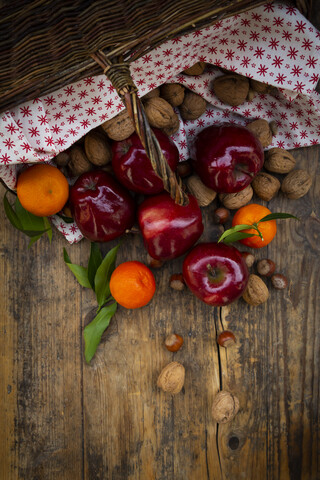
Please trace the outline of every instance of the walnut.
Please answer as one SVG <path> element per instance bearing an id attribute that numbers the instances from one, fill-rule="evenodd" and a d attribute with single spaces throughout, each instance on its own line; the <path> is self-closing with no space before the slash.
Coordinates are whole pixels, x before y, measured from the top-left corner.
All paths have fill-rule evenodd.
<path id="1" fill-rule="evenodd" d="M 162 129 L 162 130 L 165 134 L 169 136 L 173 135 L 179 130 L 180 126 L 180 120 L 177 114 L 174 112 L 172 125 L 169 125 L 169 126 Z"/>
<path id="2" fill-rule="evenodd" d="M 82 148 L 78 145 L 74 145 L 69 149 L 70 156 L 70 160 L 68 164 L 68 168 L 72 176 L 78 176 L 91 170 L 92 170 L 93 166 L 92 165 L 87 158 Z"/>
<path id="3" fill-rule="evenodd" d="M 124 110 L 117 115 L 113 118 L 103 123 L 101 126 L 111 140 L 120 141 L 126 139 L 133 134 L 135 130 L 133 122 L 126 110 Z"/>
<path id="4" fill-rule="evenodd" d="M 260 277 L 254 274 L 250 274 L 247 286 L 242 296 L 245 301 L 250 305 L 255 306 L 259 305 L 267 301 L 269 297 L 269 291 L 266 285 Z"/>
<path id="5" fill-rule="evenodd" d="M 84 144 L 85 152 L 90 162 L 96 166 L 100 167 L 106 165 L 111 161 L 112 157 L 112 151 L 110 146 L 105 136 L 97 131 L 92 131 L 85 135 L 85 139 Z"/>
<path id="6" fill-rule="evenodd" d="M 174 119 L 175 113 L 171 105 L 167 101 L 160 97 L 154 97 L 145 102 L 145 112 L 149 121 L 150 125 L 157 128 L 165 128 L 170 126 L 174 123 Z"/>
<path id="7" fill-rule="evenodd" d="M 249 92 L 249 80 L 245 77 L 235 74 L 228 74 L 217 77 L 213 81 L 212 86 L 215 94 L 220 101 L 226 104 L 233 106 L 237 106 L 242 104 L 245 102 Z"/>
<path id="8" fill-rule="evenodd" d="M 158 97 L 160 96 L 160 89 L 161 88 L 157 87 L 156 88 L 152 90 L 143 96 L 142 99 L 143 101 L 147 100 L 151 98 Z"/>
<path id="9" fill-rule="evenodd" d="M 253 79 L 250 79 L 250 85 L 253 90 L 260 94 L 264 94 L 269 92 L 270 88 L 270 86 L 266 83 L 261 82 Z"/>
<path id="10" fill-rule="evenodd" d="M 262 119 L 258 119 L 251 122 L 246 126 L 254 135 L 260 142 L 264 148 L 268 146 L 272 143 L 272 132 L 270 128 L 269 124 L 266 120 Z"/>
<path id="11" fill-rule="evenodd" d="M 295 166 L 296 161 L 295 160 L 291 153 L 281 148 L 273 148 L 265 153 L 265 159 L 264 166 L 268 171 L 281 174 L 285 173 L 289 173 Z"/>
<path id="12" fill-rule="evenodd" d="M 212 413 L 214 420 L 218 423 L 223 423 L 221 424 L 227 423 L 233 419 L 239 410 L 239 402 L 238 398 L 229 392 L 222 390 L 214 397 L 212 408 Z"/>
<path id="13" fill-rule="evenodd" d="M 165 367 L 164 367 L 159 376 L 157 382 L 157 386 L 164 391 L 172 394 L 176 394 L 180 392 L 184 384 L 185 374 L 185 368 L 181 363 L 177 362 L 171 362 Z"/>
<path id="14" fill-rule="evenodd" d="M 219 194 L 219 198 L 225 207 L 232 210 L 233 209 L 237 209 L 247 204 L 251 199 L 253 195 L 253 190 L 250 184 L 247 187 L 239 192 L 227 194 L 223 193 Z"/>
<path id="15" fill-rule="evenodd" d="M 205 62 L 198 62 L 191 67 L 183 71 L 183 73 L 191 76 L 195 76 L 200 75 L 204 72 L 205 66 Z"/>
<path id="16" fill-rule="evenodd" d="M 203 183 L 198 175 L 193 174 L 185 181 L 191 194 L 196 198 L 198 203 L 200 207 L 204 207 L 212 203 L 216 196 L 216 192 L 210 188 L 203 184 Z"/>
<path id="17" fill-rule="evenodd" d="M 199 95 L 193 92 L 187 91 L 185 95 L 183 102 L 180 106 L 180 111 L 181 115 L 184 120 L 194 120 L 200 117 L 206 110 L 206 101 Z"/>
<path id="18" fill-rule="evenodd" d="M 296 199 L 300 198 L 305 195 L 309 190 L 312 183 L 312 179 L 308 172 L 302 169 L 294 170 L 289 173 L 284 179 L 281 186 L 282 191 L 288 198 L 292 199 Z"/>
<path id="19" fill-rule="evenodd" d="M 175 83 L 171 83 L 173 84 L 165 84 L 161 86 L 161 97 L 165 99 L 172 107 L 178 106 L 182 104 L 184 97 L 185 89 L 182 85 Z"/>
<path id="20" fill-rule="evenodd" d="M 68 152 L 60 152 L 54 159 L 54 160 L 57 166 L 64 167 L 68 164 L 70 160 L 70 156 Z"/>
<path id="21" fill-rule="evenodd" d="M 254 191 L 262 200 L 269 201 L 277 194 L 280 188 L 280 181 L 275 177 L 269 174 L 264 172 L 259 172 L 252 182 L 252 186 Z"/>

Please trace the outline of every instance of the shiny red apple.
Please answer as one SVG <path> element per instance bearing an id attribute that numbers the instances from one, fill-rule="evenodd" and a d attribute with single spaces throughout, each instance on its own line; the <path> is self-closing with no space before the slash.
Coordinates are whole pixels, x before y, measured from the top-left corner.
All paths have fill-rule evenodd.
<path id="1" fill-rule="evenodd" d="M 145 199 L 140 205 L 138 209 L 138 219 L 145 245 L 150 256 L 158 260 L 169 260 L 180 256 L 190 249 L 200 237 L 203 231 L 203 227 L 201 211 L 196 199 L 192 195 L 188 195 L 190 203 L 186 206 L 181 206 L 175 203 L 168 193 L 165 192 Z"/>
<path id="2" fill-rule="evenodd" d="M 204 302 L 213 306 L 222 306 L 230 304 L 242 295 L 248 283 L 249 273 L 246 263 L 240 252 L 235 247 L 219 243 L 215 243 L 200 243 L 193 248 L 184 259 L 183 266 L 183 276 L 186 284 L 193 293 Z"/>
<path id="3" fill-rule="evenodd" d="M 231 193 L 241 191 L 250 184 L 257 173 L 261 170 L 264 160 L 264 155 L 263 148 L 259 140 L 245 127 L 227 124 L 210 126 L 200 131 L 195 140 L 195 156 L 194 167 L 204 184 L 219 193 Z"/>
<path id="4" fill-rule="evenodd" d="M 81 232 L 85 237 L 94 242 L 107 242 L 122 235 L 126 230 L 132 228 L 135 218 L 135 202 L 128 192 L 109 174 L 103 171 L 97 170 L 85 173 L 80 176 L 70 190 L 70 195 L 69 199 L 71 211 L 74 219 Z"/>
<path id="5" fill-rule="evenodd" d="M 138 135 L 134 132 L 128 139 L 121 141 L 113 142 L 112 147 L 112 164 L 114 172 L 119 182 L 128 189 L 138 193 L 149 195 L 160 193 L 164 190 L 163 182 L 161 178 L 157 176 L 152 167 L 150 159 L 147 156 Z M 152 129 L 160 145 L 162 151 L 172 171 L 176 170 L 179 160 L 179 152 L 173 141 L 159 129 Z"/>

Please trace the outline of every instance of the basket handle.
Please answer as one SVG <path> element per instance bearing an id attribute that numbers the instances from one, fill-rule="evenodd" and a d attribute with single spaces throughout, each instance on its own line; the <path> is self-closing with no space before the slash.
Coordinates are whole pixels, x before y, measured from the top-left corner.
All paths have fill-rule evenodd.
<path id="1" fill-rule="evenodd" d="M 178 175 L 171 170 L 163 154 L 159 143 L 150 126 L 142 104 L 137 94 L 138 90 L 131 77 L 129 63 L 112 63 L 101 50 L 90 55 L 102 67 L 104 73 L 112 83 L 125 106 L 129 115 L 134 123 L 135 129 L 138 135 L 155 172 L 163 181 L 165 189 L 175 201 L 179 205 L 188 205 L 188 197 L 183 188 L 182 182 Z"/>

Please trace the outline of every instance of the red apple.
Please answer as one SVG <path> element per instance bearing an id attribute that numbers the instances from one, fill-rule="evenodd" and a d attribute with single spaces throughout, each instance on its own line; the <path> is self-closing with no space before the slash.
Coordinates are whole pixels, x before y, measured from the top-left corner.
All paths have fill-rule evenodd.
<path id="1" fill-rule="evenodd" d="M 195 142 L 195 156 L 194 167 L 204 184 L 218 193 L 229 193 L 238 192 L 242 190 L 250 184 L 257 173 L 261 170 L 264 159 L 264 155 L 263 148 L 259 140 L 245 127 L 226 124 L 210 126 L 202 130 L 197 136 Z"/>
<path id="2" fill-rule="evenodd" d="M 147 156 L 138 135 L 134 132 L 129 138 L 123 141 L 113 142 L 112 147 L 112 163 L 113 169 L 117 178 L 126 188 L 135 192 L 150 195 L 159 193 L 164 190 L 163 182 L 161 178 L 157 176 L 152 167 L 150 160 Z M 179 153 L 176 146 L 172 140 L 160 130 L 154 129 L 153 131 L 160 145 L 162 151 L 171 169 L 175 171 L 179 161 Z"/>
<path id="3" fill-rule="evenodd" d="M 240 297 L 243 293 L 247 285 L 249 276 L 248 268 L 244 259 L 239 251 L 235 247 L 226 245 L 222 243 L 203 243 L 195 246 L 189 253 L 184 260 L 183 265 L 183 275 L 185 282 L 191 291 L 199 298 L 206 303 L 213 306 L 223 306 L 231 303 Z"/>
<path id="4" fill-rule="evenodd" d="M 145 199 L 140 205 L 138 209 L 138 219 L 145 245 L 150 256 L 158 260 L 169 260 L 180 256 L 190 249 L 200 237 L 203 231 L 202 217 L 200 208 L 196 200 L 192 195 L 188 195 L 190 203 L 186 206 L 181 206 L 176 204 L 167 192 Z"/>
<path id="5" fill-rule="evenodd" d="M 69 200 L 72 213 L 74 219 L 81 232 L 85 237 L 94 242 L 107 242 L 123 234 L 126 230 L 131 228 L 135 219 L 135 202 L 128 192 L 109 174 L 103 171 L 97 170 L 82 174 L 71 188 Z"/>

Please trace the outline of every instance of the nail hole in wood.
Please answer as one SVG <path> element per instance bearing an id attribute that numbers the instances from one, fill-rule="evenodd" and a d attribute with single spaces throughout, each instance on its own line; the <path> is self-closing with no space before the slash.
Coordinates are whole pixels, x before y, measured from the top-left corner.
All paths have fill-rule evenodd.
<path id="1" fill-rule="evenodd" d="M 240 442 L 238 437 L 236 436 L 231 436 L 229 440 L 228 445 L 231 450 L 235 450 L 238 449 L 239 445 Z"/>

